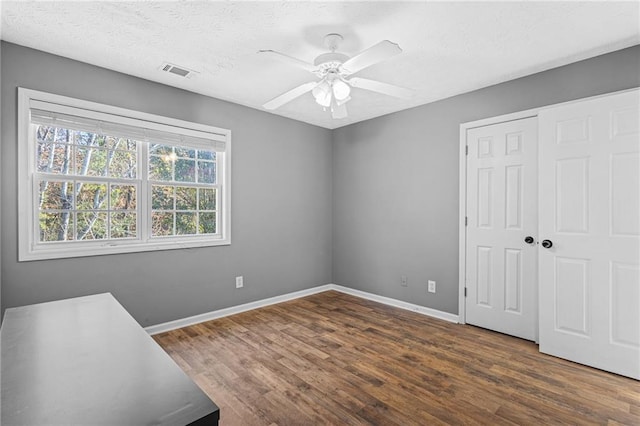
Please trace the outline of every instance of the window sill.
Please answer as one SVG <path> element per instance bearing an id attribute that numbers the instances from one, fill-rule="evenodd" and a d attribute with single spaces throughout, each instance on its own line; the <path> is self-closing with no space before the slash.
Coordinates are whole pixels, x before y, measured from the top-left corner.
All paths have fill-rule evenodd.
<path id="1" fill-rule="evenodd" d="M 39 246 L 31 250 L 20 250 L 18 262 L 43 260 L 107 255 L 170 250 L 220 246 L 231 245 L 230 239 L 221 239 L 204 238 L 198 239 L 190 238 L 179 240 L 173 239 L 169 240 L 144 243 L 138 241 L 118 242 L 109 241 L 93 242 L 85 242 L 77 244 L 71 243 L 63 245 L 49 246 L 45 244 Z"/>

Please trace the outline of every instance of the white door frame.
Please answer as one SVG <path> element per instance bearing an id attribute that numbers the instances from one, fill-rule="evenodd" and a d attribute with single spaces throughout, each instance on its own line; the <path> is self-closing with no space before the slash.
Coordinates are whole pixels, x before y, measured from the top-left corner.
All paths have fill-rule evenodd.
<path id="1" fill-rule="evenodd" d="M 466 301 L 465 295 L 466 279 L 466 214 L 467 208 L 466 204 L 467 190 L 466 186 L 467 176 L 467 157 L 466 153 L 467 139 L 467 130 L 474 128 L 527 118 L 537 117 L 540 111 L 545 109 L 603 97 L 615 94 L 619 94 L 636 90 L 637 88 L 623 90 L 559 103 L 488 118 L 460 124 L 459 151 L 459 296 L 458 321 L 461 325 L 466 323 L 465 305 Z M 539 340 L 536 332 L 536 342 Z M 536 284 L 536 294 L 538 292 Z"/>

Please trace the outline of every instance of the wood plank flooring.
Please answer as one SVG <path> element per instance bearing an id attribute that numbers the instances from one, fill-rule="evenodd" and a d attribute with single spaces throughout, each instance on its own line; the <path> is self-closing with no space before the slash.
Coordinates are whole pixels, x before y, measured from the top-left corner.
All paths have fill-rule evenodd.
<path id="1" fill-rule="evenodd" d="M 471 326 L 454 324 L 333 291 L 315 295 L 156 335 L 156 340 L 221 409 L 221 425 L 372 425 L 503 424 L 640 425 L 640 382 L 542 354 L 533 343 Z"/>

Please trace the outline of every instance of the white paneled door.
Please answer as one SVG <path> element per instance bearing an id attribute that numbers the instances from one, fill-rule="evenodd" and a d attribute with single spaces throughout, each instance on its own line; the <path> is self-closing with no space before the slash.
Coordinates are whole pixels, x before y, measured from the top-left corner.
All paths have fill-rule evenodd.
<path id="1" fill-rule="evenodd" d="M 640 176 L 639 91 L 635 90 L 548 109 L 539 114 L 540 165 L 539 170 L 540 205 L 539 210 L 541 248 L 539 252 L 540 351 L 619 374 L 640 379 Z"/>
<path id="2" fill-rule="evenodd" d="M 466 291 L 465 322 L 531 340 L 535 340 L 537 323 L 537 290 L 536 286 L 537 266 L 537 251 L 536 247 L 537 229 L 537 118 L 528 118 L 471 129 L 467 131 L 468 154 L 467 163 Z"/>

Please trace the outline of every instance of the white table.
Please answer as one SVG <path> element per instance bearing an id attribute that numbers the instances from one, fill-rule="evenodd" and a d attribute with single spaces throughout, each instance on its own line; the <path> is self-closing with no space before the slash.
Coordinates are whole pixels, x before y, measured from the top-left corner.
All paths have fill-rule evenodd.
<path id="1" fill-rule="evenodd" d="M 91 424 L 112 425 L 218 425 L 219 409 L 191 380 L 115 299 L 110 293 L 101 294 L 15 308 L 7 309 L 1 329 L 1 425 L 87 425 Z"/>

